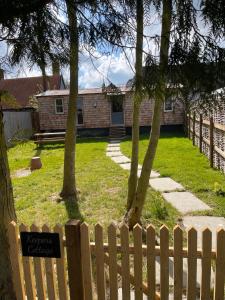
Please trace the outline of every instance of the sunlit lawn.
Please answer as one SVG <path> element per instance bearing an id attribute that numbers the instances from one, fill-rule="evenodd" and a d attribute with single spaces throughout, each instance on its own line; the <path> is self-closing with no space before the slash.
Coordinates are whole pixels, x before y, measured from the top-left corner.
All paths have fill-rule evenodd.
<path id="1" fill-rule="evenodd" d="M 225 217 L 225 199 L 224 195 L 225 187 L 225 175 L 219 171 L 210 168 L 208 159 L 206 158 L 204 154 L 200 154 L 198 148 L 192 146 L 192 142 L 185 137 L 182 132 L 172 132 L 170 133 L 162 133 L 160 138 L 155 161 L 154 164 L 154 169 L 159 171 L 162 176 L 169 176 L 183 185 L 188 190 L 193 192 L 202 200 L 208 204 L 214 209 L 207 213 Z M 142 136 L 140 143 L 140 163 L 142 163 L 148 142 L 148 136 Z M 121 146 L 122 152 L 128 156 L 130 156 L 130 151 L 131 141 L 128 140 L 123 142 Z M 218 192 L 218 187 L 223 191 Z"/>
<path id="2" fill-rule="evenodd" d="M 121 220 L 125 212 L 127 189 L 127 181 L 129 172 L 122 169 L 104 154 L 107 146 L 107 141 L 98 139 L 80 139 L 77 144 L 76 167 L 76 175 L 80 198 L 78 206 L 65 205 L 65 202 L 58 202 L 58 195 L 62 186 L 63 164 L 63 154 L 64 150 L 63 145 L 45 145 L 41 149 L 37 149 L 35 144 L 31 142 L 11 148 L 8 153 L 13 184 L 18 221 L 30 224 L 34 222 L 39 225 L 46 223 L 53 225 L 56 223 L 64 224 L 69 218 L 83 219 L 90 224 L 101 222 L 104 226 L 108 225 L 112 220 L 117 222 Z M 143 214 L 143 223 L 149 223 L 150 221 L 159 226 L 163 223 L 167 223 L 170 227 L 175 224 L 178 216 L 177 212 L 169 204 L 165 203 L 160 194 L 149 189 Z M 31 156 L 40 155 L 43 165 L 42 169 L 35 171 L 29 176 L 21 178 L 16 178 L 12 175 L 18 170 L 29 167 Z M 130 147 L 127 142 L 126 148 Z"/>

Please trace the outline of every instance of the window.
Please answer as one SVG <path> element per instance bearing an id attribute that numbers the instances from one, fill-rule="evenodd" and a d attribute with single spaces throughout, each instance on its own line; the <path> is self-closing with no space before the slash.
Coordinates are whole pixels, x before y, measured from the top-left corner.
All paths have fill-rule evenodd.
<path id="1" fill-rule="evenodd" d="M 64 103 L 63 99 L 59 98 L 57 99 L 55 99 L 55 110 L 56 114 L 64 114 Z"/>
<path id="2" fill-rule="evenodd" d="M 78 125 L 82 125 L 83 123 L 83 103 L 82 99 L 78 99 L 77 106 L 77 123 Z"/>
<path id="3" fill-rule="evenodd" d="M 164 104 L 164 112 L 168 112 L 173 111 L 173 102 L 172 98 L 166 98 Z"/>

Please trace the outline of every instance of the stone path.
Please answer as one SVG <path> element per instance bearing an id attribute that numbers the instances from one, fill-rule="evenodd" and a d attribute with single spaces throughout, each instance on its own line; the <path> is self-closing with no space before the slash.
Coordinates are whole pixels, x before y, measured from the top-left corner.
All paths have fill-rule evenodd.
<path id="1" fill-rule="evenodd" d="M 150 177 L 149 184 L 154 190 L 161 192 L 164 199 L 177 209 L 182 215 L 193 212 L 203 210 L 210 210 L 211 208 L 206 204 L 190 192 L 185 190 L 185 188 L 179 183 L 168 177 L 160 177 L 159 173 L 153 170 Z M 120 141 L 113 141 L 108 144 L 106 154 L 109 157 L 116 163 L 120 165 L 120 167 L 126 170 L 130 170 L 131 162 L 129 158 L 123 155 L 123 154 L 120 150 Z M 143 166 L 139 165 L 138 172 L 138 176 L 140 176 L 142 167 Z"/>
<path id="2" fill-rule="evenodd" d="M 212 248 L 216 249 L 216 232 L 219 227 L 223 227 L 225 230 L 225 219 L 221 217 L 201 216 L 187 216 L 188 213 L 211 210 L 209 206 L 199 199 L 193 194 L 185 189 L 181 184 L 168 177 L 160 177 L 159 173 L 153 170 L 150 177 L 149 184 L 154 190 L 161 192 L 163 198 L 178 210 L 182 216 L 182 221 L 180 225 L 185 229 L 192 226 L 195 227 L 198 232 L 198 248 L 202 248 L 202 232 L 207 226 L 212 232 Z M 109 143 L 106 154 L 109 157 L 122 168 L 126 170 L 130 170 L 131 164 L 130 159 L 123 155 L 120 150 L 120 141 L 114 141 Z M 183 259 L 183 282 L 185 288 L 187 284 L 187 259 Z M 197 286 L 200 286 L 201 276 L 201 260 L 197 259 Z M 170 264 L 169 271 L 170 276 L 169 281 L 171 286 L 173 286 L 173 259 L 170 257 L 169 266 Z M 160 276 L 160 261 L 157 257 L 156 266 L 156 283 L 159 284 Z M 138 176 L 140 177 L 142 165 L 139 165 L 138 170 Z M 212 275 L 211 285 L 212 283 L 213 285 L 214 277 L 213 271 L 211 269 Z M 119 288 L 119 299 L 122 299 L 122 292 Z M 134 299 L 134 292 L 131 290 L 131 299 Z M 173 299 L 173 295 L 171 294 L 169 299 Z"/>

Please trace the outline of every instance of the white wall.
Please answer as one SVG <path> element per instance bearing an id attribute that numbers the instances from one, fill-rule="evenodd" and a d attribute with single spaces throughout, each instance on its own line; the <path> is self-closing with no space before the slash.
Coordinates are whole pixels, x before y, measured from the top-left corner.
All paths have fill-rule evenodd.
<path id="1" fill-rule="evenodd" d="M 31 137 L 33 132 L 32 127 L 31 111 L 3 111 L 4 132 L 7 144 L 10 144 L 10 140 L 13 139 L 28 139 Z"/>

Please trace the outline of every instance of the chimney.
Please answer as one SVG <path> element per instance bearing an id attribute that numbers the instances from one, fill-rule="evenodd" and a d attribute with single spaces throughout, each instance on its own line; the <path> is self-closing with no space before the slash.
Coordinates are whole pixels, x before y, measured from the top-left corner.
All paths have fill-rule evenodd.
<path id="1" fill-rule="evenodd" d="M 4 70 L 0 68 L 0 80 L 4 79 Z"/>
<path id="2" fill-rule="evenodd" d="M 59 61 L 55 60 L 56 61 L 52 61 L 52 74 L 55 75 L 59 75 L 60 73 L 60 66 Z"/>

